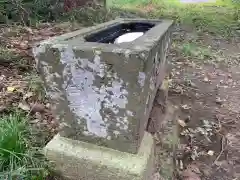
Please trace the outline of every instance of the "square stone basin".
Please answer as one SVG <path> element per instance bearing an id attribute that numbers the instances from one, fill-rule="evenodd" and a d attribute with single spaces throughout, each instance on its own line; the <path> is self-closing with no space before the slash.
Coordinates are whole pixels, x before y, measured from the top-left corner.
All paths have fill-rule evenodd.
<path id="1" fill-rule="evenodd" d="M 66 34 L 46 40 L 38 44 L 33 50 L 36 61 L 37 68 L 44 82 L 47 94 L 52 102 L 55 115 L 60 122 L 60 135 L 72 139 L 88 142 L 118 150 L 131 153 L 137 153 L 141 141 L 144 133 L 157 89 L 163 80 L 167 63 L 166 60 L 167 51 L 170 44 L 172 21 L 168 20 L 124 19 L 117 19 L 112 21 Z M 130 42 L 115 44 L 114 41 L 122 35 L 131 32 L 143 32 L 143 35 Z"/>

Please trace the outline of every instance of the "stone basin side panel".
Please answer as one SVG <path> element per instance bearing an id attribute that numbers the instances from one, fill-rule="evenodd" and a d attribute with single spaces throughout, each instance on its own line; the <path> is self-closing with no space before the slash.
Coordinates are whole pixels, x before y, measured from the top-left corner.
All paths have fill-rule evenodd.
<path id="1" fill-rule="evenodd" d="M 147 127 L 148 122 L 151 110 L 152 110 L 153 105 L 156 94 L 158 89 L 161 85 L 166 75 L 167 68 L 168 64 L 167 60 L 167 56 L 170 44 L 171 44 L 171 29 L 169 29 L 162 37 L 160 41 L 156 43 L 156 44 L 149 53 L 148 56 L 145 66 L 146 77 L 146 81 L 141 101 L 145 104 L 144 109 L 142 110 L 144 113 L 139 124 L 139 137 L 142 137 Z"/>
<path id="2" fill-rule="evenodd" d="M 141 93 L 146 79 L 145 74 L 142 70 L 144 69 L 144 63 L 139 59 L 137 54 L 133 53 L 128 55 L 114 52 L 103 52 L 92 50 L 81 50 L 68 45 L 59 44 L 51 45 L 45 45 L 45 50 L 42 49 L 36 53 L 37 67 L 44 81 L 47 94 L 53 105 L 53 110 L 56 117 L 60 123 L 60 135 L 66 137 L 77 140 L 85 141 L 119 150 L 133 153 L 137 153 L 139 142 L 139 120 L 143 114 L 141 110 L 145 108 L 145 103 L 141 103 L 142 101 Z"/>

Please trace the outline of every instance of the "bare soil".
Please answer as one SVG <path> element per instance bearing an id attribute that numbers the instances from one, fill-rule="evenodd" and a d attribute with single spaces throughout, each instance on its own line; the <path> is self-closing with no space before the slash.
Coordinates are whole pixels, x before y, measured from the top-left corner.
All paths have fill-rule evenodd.
<path id="1" fill-rule="evenodd" d="M 207 34 L 199 35 L 184 27 L 179 27 L 174 36 L 180 43 L 190 42 L 189 37 L 193 38 L 203 46 L 210 47 L 216 52 L 222 51 L 217 55 L 217 59 L 224 59 L 220 62 L 215 62 L 209 58 L 203 61 L 182 55 L 178 50 L 172 49 L 169 59 L 172 61 L 172 85 L 169 94 L 169 99 L 172 103 L 180 106 L 179 122 L 181 143 L 178 148 L 178 155 L 177 159 L 182 162 L 178 165 L 179 175 L 178 179 L 195 179 L 199 178 L 209 180 L 235 180 L 240 179 L 240 135 L 239 131 L 240 125 L 239 117 L 240 109 L 240 78 L 239 55 L 240 43 L 236 39 L 230 43 L 221 39 L 216 41 L 216 38 Z M 179 36 L 181 36 L 181 41 L 178 40 Z"/>

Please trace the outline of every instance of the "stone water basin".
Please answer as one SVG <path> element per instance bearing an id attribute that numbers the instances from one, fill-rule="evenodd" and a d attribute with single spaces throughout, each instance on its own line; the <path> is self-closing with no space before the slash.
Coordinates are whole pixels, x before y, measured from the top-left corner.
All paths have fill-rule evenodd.
<path id="1" fill-rule="evenodd" d="M 44 82 L 47 94 L 52 102 L 55 115 L 60 122 L 61 129 L 60 135 L 69 138 L 94 143 L 118 150 L 132 153 L 136 153 L 145 130 L 156 92 L 164 77 L 166 66 L 166 56 L 170 41 L 172 21 L 168 20 L 124 19 L 118 19 L 92 27 L 83 29 L 44 41 L 37 45 L 33 50 L 36 61 L 37 68 Z M 116 42 L 116 40 L 127 33 L 135 33 L 136 36 L 126 42 Z"/>

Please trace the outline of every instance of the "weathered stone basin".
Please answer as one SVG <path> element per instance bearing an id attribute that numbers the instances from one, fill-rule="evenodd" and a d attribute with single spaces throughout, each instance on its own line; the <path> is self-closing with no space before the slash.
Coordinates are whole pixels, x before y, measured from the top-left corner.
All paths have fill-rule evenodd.
<path id="1" fill-rule="evenodd" d="M 47 94 L 51 99 L 54 109 L 55 114 L 60 123 L 61 130 L 59 135 L 72 139 L 88 142 L 122 151 L 133 153 L 137 153 L 137 151 L 143 136 L 156 92 L 164 77 L 166 64 L 166 55 L 170 40 L 170 28 L 173 21 L 159 20 L 131 19 L 119 19 L 70 33 L 44 41 L 34 48 L 34 53 L 38 70 L 45 84 Z M 118 44 L 113 44 L 114 40 L 125 32 L 144 32 L 144 35 L 131 42 Z"/>

